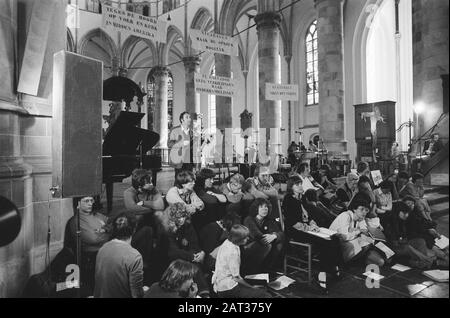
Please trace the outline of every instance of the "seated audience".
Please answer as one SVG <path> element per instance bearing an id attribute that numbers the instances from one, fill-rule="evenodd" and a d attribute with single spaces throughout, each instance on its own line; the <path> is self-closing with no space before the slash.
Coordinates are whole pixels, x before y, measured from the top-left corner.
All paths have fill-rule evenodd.
<path id="1" fill-rule="evenodd" d="M 362 161 L 357 164 L 357 173 L 358 177 L 365 176 L 369 178 L 370 180 L 370 168 L 368 163 L 363 161 Z"/>
<path id="2" fill-rule="evenodd" d="M 382 215 L 386 213 L 389 213 L 392 209 L 393 200 L 392 195 L 393 184 L 391 181 L 385 180 L 379 186 L 379 191 L 376 192 L 375 197 L 377 208 L 377 213 L 378 215 Z"/>
<path id="3" fill-rule="evenodd" d="M 203 169 L 197 174 L 196 183 L 195 181 L 194 191 L 204 204 L 205 208 L 201 211 L 198 212 L 191 217 L 193 225 L 197 232 L 198 232 L 207 224 L 221 219 L 225 213 L 225 205 L 227 201 L 227 197 L 213 186 L 213 179 L 215 175 L 211 169 Z"/>
<path id="4" fill-rule="evenodd" d="M 366 264 L 374 264 L 380 266 L 380 267 L 384 265 L 384 257 L 376 250 L 372 248 L 373 240 L 370 236 L 365 219 L 371 207 L 370 201 L 362 200 L 353 200 L 349 207 L 349 210 L 340 214 L 333 222 L 329 229 L 337 232 L 337 236 L 340 240 L 341 249 L 344 262 L 348 262 L 356 257 L 364 257 Z"/>
<path id="5" fill-rule="evenodd" d="M 131 246 L 131 238 L 135 231 L 137 223 L 135 216 L 129 213 L 121 213 L 113 222 L 113 240 L 105 243 L 99 251 L 97 256 L 95 272 L 95 284 L 94 297 L 99 298 L 138 298 L 143 296 L 143 262 L 141 254 Z"/>
<path id="6" fill-rule="evenodd" d="M 444 146 L 440 137 L 438 133 L 436 133 L 432 135 L 432 139 L 426 142 L 424 146 L 424 154 L 425 154 L 431 157 L 444 148 Z"/>
<path id="7" fill-rule="evenodd" d="M 156 211 L 160 211 L 164 210 L 164 202 L 162 196 L 152 183 L 152 176 L 151 171 L 140 169 L 135 169 L 132 173 L 132 186 L 124 191 L 124 203 L 125 207 L 128 211 L 133 212 L 138 215 Z"/>
<path id="8" fill-rule="evenodd" d="M 417 203 L 419 206 L 420 211 L 425 219 L 431 220 L 431 208 L 427 200 L 424 196 L 425 192 L 423 183 L 424 177 L 421 173 L 417 173 L 412 176 L 412 182 L 414 186 L 413 193 L 412 192 L 413 197 L 417 200 Z"/>
<path id="9" fill-rule="evenodd" d="M 195 179 L 194 174 L 190 171 L 185 170 L 181 171 L 176 175 L 175 186 L 169 189 L 166 196 L 166 200 L 170 206 L 176 203 L 182 203 L 186 206 L 186 210 L 191 216 L 195 213 L 204 209 L 204 204 L 202 200 L 198 197 L 194 190 L 195 183 Z"/>
<path id="10" fill-rule="evenodd" d="M 213 288 L 220 298 L 269 298 L 270 296 L 263 290 L 252 286 L 245 281 L 240 275 L 241 259 L 241 255 L 240 246 L 245 245 L 248 239 L 249 231 L 245 226 L 237 224 L 231 228 L 228 237 L 220 247 L 218 251 L 215 266 L 215 270 L 212 279 Z"/>
<path id="11" fill-rule="evenodd" d="M 169 266 L 162 276 L 160 281 L 153 284 L 145 294 L 143 298 L 196 298 L 198 290 L 197 284 L 194 282 L 194 278 L 198 269 L 194 264 L 183 260 L 174 260 Z"/>
<path id="12" fill-rule="evenodd" d="M 342 212 L 347 211 L 349 205 L 351 200 L 357 191 L 357 186 L 359 178 L 358 174 L 352 173 L 348 173 L 344 184 L 337 189 L 336 194 L 337 199 L 333 202 L 332 206 L 334 211 L 338 213 Z"/>
<path id="13" fill-rule="evenodd" d="M 330 165 L 326 164 L 323 164 L 318 171 L 319 172 L 317 180 L 315 177 L 314 179 L 326 190 L 332 191 L 336 191 L 337 190 L 337 186 L 334 180 L 333 179 Z"/>
<path id="14" fill-rule="evenodd" d="M 256 265 L 261 264 L 260 270 L 275 271 L 281 260 L 281 254 L 284 243 L 284 235 L 278 222 L 270 216 L 270 211 L 272 207 L 269 201 L 263 198 L 259 198 L 254 201 L 250 207 L 249 214 L 244 221 L 244 225 L 249 229 L 249 242 L 268 247 L 266 255 L 262 254 L 256 255 L 250 253 L 250 249 L 247 249 L 247 255 L 249 260 Z"/>
<path id="15" fill-rule="evenodd" d="M 398 185 L 397 183 L 398 194 L 400 198 L 404 198 L 406 196 L 414 196 L 416 190 L 413 183 L 410 180 L 410 175 L 405 171 L 403 171 L 398 174 Z"/>
<path id="16" fill-rule="evenodd" d="M 94 198 L 90 196 L 86 196 L 75 200 L 80 218 L 80 226 L 81 256 L 82 262 L 80 267 L 81 281 L 85 283 L 85 287 L 92 292 L 94 286 L 96 258 L 98 252 L 103 245 L 110 240 L 110 231 L 107 225 L 108 219 L 106 216 L 93 210 Z M 75 245 L 77 234 L 77 227 L 76 216 L 69 219 L 70 238 Z M 73 252 L 76 253 L 75 249 Z"/>
<path id="17" fill-rule="evenodd" d="M 298 172 L 300 175 L 301 180 L 302 178 L 302 186 L 304 191 L 306 191 L 310 189 L 317 191 L 319 196 L 323 194 L 324 190 L 324 188 L 313 179 L 310 174 L 310 168 L 308 163 L 304 162 L 304 163 L 300 164 Z"/>
<path id="18" fill-rule="evenodd" d="M 163 223 L 159 226 L 160 242 L 159 250 L 166 255 L 162 257 L 161 262 L 169 263 L 175 260 L 180 259 L 191 262 L 199 266 L 199 270 L 195 280 L 199 288 L 199 296 L 209 297 L 209 289 L 203 275 L 202 269 L 209 270 L 213 265 L 213 261 L 200 247 L 197 234 L 189 220 L 190 215 L 186 208 L 185 204 L 178 202 L 168 207 L 164 212 Z"/>
<path id="19" fill-rule="evenodd" d="M 421 232 L 423 231 L 423 226 L 418 219 L 411 216 L 412 211 L 408 205 L 405 202 L 400 201 L 393 203 L 393 209 L 388 221 L 386 224 L 386 234 L 389 245 L 396 254 L 396 258 L 400 261 L 405 261 L 410 267 L 424 269 L 431 268 L 436 260 L 436 265 L 445 265 L 445 253 L 444 255 L 444 259 L 437 259 L 437 255 L 434 254 L 432 250 L 428 249 L 426 242 L 421 236 Z M 447 256 L 447 267 L 448 265 L 448 254 Z"/>
<path id="20" fill-rule="evenodd" d="M 273 208 L 271 217 L 278 218 L 280 213 L 279 208 L 279 194 L 277 189 L 273 186 L 274 182 L 272 176 L 270 175 L 270 171 L 269 167 L 259 165 L 255 168 L 254 177 L 247 179 L 254 187 L 250 193 L 256 198 L 264 198 L 269 200 Z"/>
<path id="21" fill-rule="evenodd" d="M 326 206 L 321 203 L 323 202 L 318 201 L 317 192 L 312 189 L 308 189 L 304 194 L 302 198 L 302 203 L 304 208 L 308 214 L 317 224 L 320 227 L 328 228 L 337 215 L 330 211 Z"/>
<path id="22" fill-rule="evenodd" d="M 319 252 L 319 263 L 321 272 L 319 275 L 319 283 L 322 288 L 327 288 L 327 273 L 333 275 L 339 275 L 339 270 L 338 265 L 340 264 L 341 258 L 339 251 L 339 242 L 334 236 L 330 241 L 307 232 L 319 232 L 320 230 L 318 225 L 311 217 L 306 210 L 302 207 L 301 200 L 303 194 L 302 179 L 298 176 L 291 176 L 287 182 L 287 192 L 282 204 L 285 217 L 285 229 L 286 233 L 289 238 L 299 242 L 313 244 Z"/>

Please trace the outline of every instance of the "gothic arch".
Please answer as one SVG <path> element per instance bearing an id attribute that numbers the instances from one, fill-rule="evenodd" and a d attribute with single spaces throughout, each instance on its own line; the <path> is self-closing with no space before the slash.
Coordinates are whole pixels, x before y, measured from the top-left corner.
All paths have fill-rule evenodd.
<path id="1" fill-rule="evenodd" d="M 205 31 L 209 31 L 214 28 L 214 21 L 213 17 L 211 13 L 207 8 L 203 7 L 201 7 L 196 13 L 191 23 L 191 28 L 194 29 Z"/>
<path id="2" fill-rule="evenodd" d="M 177 50 L 175 46 L 175 45 L 179 40 L 184 48 L 184 39 L 183 34 L 175 25 L 171 25 L 168 27 L 167 34 L 167 38 L 166 43 L 163 47 L 162 54 L 162 64 L 165 65 L 169 63 L 169 55 L 172 51 L 175 55 Z"/>
<path id="3" fill-rule="evenodd" d="M 101 29 L 97 28 L 90 31 L 82 37 L 82 38 L 79 43 L 79 47 L 78 51 L 81 55 L 85 55 L 87 46 L 90 40 L 95 37 L 100 37 L 105 43 L 107 47 L 108 51 L 107 53 L 111 56 L 111 58 L 119 56 L 119 51 L 113 39 L 105 32 Z"/>
<path id="4" fill-rule="evenodd" d="M 67 36 L 66 49 L 67 51 L 76 53 L 75 50 L 75 43 L 74 38 L 69 28 L 67 28 Z"/>
<path id="5" fill-rule="evenodd" d="M 151 40 L 142 38 L 135 36 L 129 36 L 125 41 L 121 48 L 120 60 L 122 67 L 129 67 L 133 66 L 135 61 L 138 56 L 131 60 L 132 55 L 137 46 L 137 44 L 141 41 L 146 44 L 146 48 L 143 50 L 149 49 L 154 62 L 157 61 L 158 53 L 157 48 Z M 144 52 L 140 52 L 138 55 L 142 54 Z"/>

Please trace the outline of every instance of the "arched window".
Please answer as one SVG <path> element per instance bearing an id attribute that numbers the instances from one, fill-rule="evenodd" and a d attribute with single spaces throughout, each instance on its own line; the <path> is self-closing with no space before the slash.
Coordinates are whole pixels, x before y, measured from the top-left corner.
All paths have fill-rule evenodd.
<path id="1" fill-rule="evenodd" d="M 212 94 L 208 95 L 208 128 L 213 132 L 216 128 L 216 95 L 210 95 Z M 211 76 L 215 76 L 215 67 L 214 65 L 211 71 Z"/>
<path id="2" fill-rule="evenodd" d="M 153 77 L 150 73 L 147 84 L 148 112 L 148 129 L 154 131 L 154 114 L 156 105 L 155 98 L 155 82 Z M 168 130 L 172 129 L 173 125 L 173 95 L 174 97 L 173 90 L 173 78 L 171 73 L 169 73 L 168 86 Z"/>
<path id="3" fill-rule="evenodd" d="M 319 103 L 319 92 L 318 88 L 319 83 L 318 76 L 318 68 L 317 29 L 317 19 L 309 26 L 306 36 L 305 46 L 306 58 L 306 87 L 307 105 L 314 105 Z"/>

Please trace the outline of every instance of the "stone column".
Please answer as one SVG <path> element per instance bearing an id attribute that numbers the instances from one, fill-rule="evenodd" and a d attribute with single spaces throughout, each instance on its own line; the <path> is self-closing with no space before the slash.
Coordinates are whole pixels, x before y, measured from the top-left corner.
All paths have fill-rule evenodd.
<path id="1" fill-rule="evenodd" d="M 259 110 L 260 130 L 266 130 L 266 138 L 260 134 L 261 139 L 271 142 L 268 145 L 270 151 L 280 151 L 281 108 L 281 101 L 276 101 L 266 100 L 265 95 L 266 91 L 265 87 L 266 83 L 280 83 L 280 69 L 279 48 L 280 32 L 279 28 L 281 20 L 281 14 L 274 12 L 262 12 L 255 16 L 255 21 L 257 25 L 258 43 L 259 73 Z"/>
<path id="2" fill-rule="evenodd" d="M 421 103 L 427 115 L 423 113 L 418 116 L 419 125 L 416 125 L 415 136 L 419 136 L 432 127 L 443 112 L 443 89 L 441 76 L 449 73 L 449 63 L 448 59 L 449 49 L 449 1 L 423 0 L 412 0 L 413 42 L 413 96 L 415 105 Z M 436 130 L 445 138 L 448 137 L 448 128 Z"/>
<path id="3" fill-rule="evenodd" d="M 199 73 L 201 58 L 197 56 L 188 56 L 183 58 L 185 69 L 186 94 L 186 109 L 191 115 L 194 120 L 196 118 L 196 114 L 200 114 L 200 95 L 195 92 L 195 82 L 194 77 L 195 73 Z"/>
<path id="4" fill-rule="evenodd" d="M 315 0 L 315 4 L 318 14 L 318 55 L 319 77 L 319 132 L 320 136 L 323 140 L 325 147 L 330 151 L 335 151 L 345 153 L 347 152 L 347 142 L 345 138 L 344 111 L 344 84 L 343 71 L 344 67 L 343 50 L 343 17 L 342 0 Z"/>
<path id="5" fill-rule="evenodd" d="M 154 124 L 154 130 L 160 135 L 160 139 L 158 145 L 158 149 L 167 149 L 168 133 L 168 92 L 169 70 L 168 68 L 160 66 L 156 66 L 152 71 L 154 79 L 155 87 L 155 97 Z"/>

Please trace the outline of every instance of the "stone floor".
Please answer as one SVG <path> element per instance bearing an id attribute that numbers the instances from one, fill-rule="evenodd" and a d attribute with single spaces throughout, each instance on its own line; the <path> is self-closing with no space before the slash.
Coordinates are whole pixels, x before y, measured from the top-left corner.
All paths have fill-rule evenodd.
<path id="1" fill-rule="evenodd" d="M 275 297 L 286 298 L 393 298 L 449 298 L 449 283 L 442 283 L 434 282 L 422 274 L 422 271 L 412 269 L 405 272 L 399 272 L 387 266 L 381 269 L 380 274 L 385 277 L 380 280 L 380 284 L 379 288 L 370 288 L 366 287 L 366 276 L 363 275 L 366 269 L 362 266 L 354 266 L 343 270 L 342 278 L 330 286 L 328 294 L 323 294 L 320 289 L 313 284 L 299 283 L 295 283 L 283 290 L 279 291 L 270 291 Z M 113 202 L 114 200 L 113 214 L 123 209 L 123 191 L 131 185 L 130 179 L 123 182 L 114 184 L 114 189 Z M 173 184 L 174 178 L 173 169 L 166 169 L 158 174 L 157 186 L 164 195 Z M 446 214 L 436 219 L 438 226 L 438 231 L 449 238 L 449 217 L 448 210 Z M 103 204 L 105 200 L 105 193 L 101 197 Z"/>

